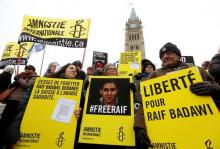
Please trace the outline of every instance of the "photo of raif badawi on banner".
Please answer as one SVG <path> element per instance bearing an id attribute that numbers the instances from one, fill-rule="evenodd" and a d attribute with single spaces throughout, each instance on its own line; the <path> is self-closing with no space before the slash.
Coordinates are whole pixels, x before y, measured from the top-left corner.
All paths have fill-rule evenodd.
<path id="1" fill-rule="evenodd" d="M 89 114 L 114 115 L 129 115 L 131 114 L 130 105 L 130 98 L 129 79 L 127 78 L 92 78 L 90 84 L 91 82 L 90 87 L 87 108 L 86 113 Z"/>

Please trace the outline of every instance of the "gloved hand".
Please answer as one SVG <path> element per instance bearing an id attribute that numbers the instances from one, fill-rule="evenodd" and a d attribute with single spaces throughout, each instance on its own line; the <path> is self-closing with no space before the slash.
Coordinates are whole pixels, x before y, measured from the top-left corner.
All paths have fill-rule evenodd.
<path id="1" fill-rule="evenodd" d="M 197 95 L 210 96 L 220 93 L 220 87 L 216 86 L 218 85 L 213 84 L 209 81 L 204 81 L 202 82 L 196 83 L 191 85 L 190 88 L 191 91 Z"/>
<path id="2" fill-rule="evenodd" d="M 133 74 L 131 73 L 129 74 L 127 75 L 129 76 L 133 76 Z"/>
<path id="3" fill-rule="evenodd" d="M 136 146 L 137 149 L 148 149 L 149 147 L 153 147 L 149 138 L 145 129 L 141 128 L 135 128 L 135 132 Z"/>
<path id="4" fill-rule="evenodd" d="M 14 78 L 15 81 L 18 81 L 20 78 L 17 74 Z"/>

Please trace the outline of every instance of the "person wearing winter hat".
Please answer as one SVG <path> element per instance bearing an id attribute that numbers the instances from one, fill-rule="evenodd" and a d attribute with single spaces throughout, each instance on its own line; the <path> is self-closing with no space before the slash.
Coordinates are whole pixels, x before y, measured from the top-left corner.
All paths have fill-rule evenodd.
<path id="1" fill-rule="evenodd" d="M 135 75 L 134 76 L 134 84 L 133 88 L 131 88 L 133 92 L 134 96 L 135 110 L 136 113 L 136 109 L 137 111 L 139 105 L 142 101 L 141 95 L 140 92 L 140 82 L 146 80 L 149 74 L 155 70 L 156 69 L 154 64 L 149 60 L 147 59 L 143 59 L 142 62 L 142 72 Z"/>
<path id="2" fill-rule="evenodd" d="M 149 74 L 155 70 L 156 69 L 154 64 L 149 60 L 147 59 L 143 59 L 142 62 L 142 72 L 135 75 L 134 77 L 135 79 L 140 81 L 147 78 Z"/>
<path id="3" fill-rule="evenodd" d="M 209 66 L 209 67 L 208 71 L 211 76 L 214 77 L 215 81 L 219 84 L 215 86 L 215 90 L 212 91 L 216 92 L 216 95 L 214 96 L 220 97 L 220 50 L 219 48 L 219 52 L 215 55 L 212 57 L 211 62 Z M 220 111 L 220 101 L 214 101 L 217 103 L 218 102 L 219 104 L 217 104 L 219 111 Z"/>
<path id="4" fill-rule="evenodd" d="M 177 54 L 175 55 L 179 55 L 177 56 L 181 57 L 181 53 L 177 46 L 176 45 L 169 42 L 167 43 L 161 48 L 159 54 L 161 60 L 162 56 L 162 55 L 164 52 L 171 51 L 175 53 Z"/>
<path id="5" fill-rule="evenodd" d="M 162 61 L 162 67 L 170 68 L 174 67 L 182 62 L 180 61 L 181 55 L 181 53 L 177 46 L 176 45 L 169 42 L 167 43 L 161 48 L 159 52 L 159 56 Z"/>
<path id="6" fill-rule="evenodd" d="M 212 57 L 210 65 L 208 71 L 215 79 L 218 84 L 220 85 L 220 51 L 219 53 L 215 55 Z"/>
<path id="7" fill-rule="evenodd" d="M 4 69 L 4 70 L 0 75 L 0 92 L 1 92 L 8 88 L 8 87 L 11 83 L 11 79 L 14 72 L 14 68 L 10 66 L 6 66 Z"/>
<path id="8" fill-rule="evenodd" d="M 75 64 L 79 70 L 79 76 L 81 80 L 82 78 L 83 82 L 86 78 L 86 74 L 85 71 L 82 70 L 82 64 L 80 60 L 76 60 L 78 61 L 75 61 L 71 64 Z"/>
<path id="9" fill-rule="evenodd" d="M 211 96 L 212 98 L 219 110 L 220 112 L 220 99 L 219 101 L 220 93 L 220 49 L 219 47 L 218 53 L 212 57 L 211 61 L 207 61 L 208 67 L 206 71 L 213 77 L 215 81 L 209 80 L 204 80 L 204 78 L 202 82 L 199 82 L 191 85 L 190 88 L 191 91 L 195 94 L 201 96 Z"/>
<path id="10" fill-rule="evenodd" d="M 149 74 L 148 79 L 151 79 L 166 75 L 168 73 L 191 67 L 192 67 L 181 61 L 180 60 L 181 56 L 181 52 L 180 51 L 176 45 L 169 42 L 168 42 L 161 48 L 159 52 L 159 56 L 162 62 L 162 68 L 156 70 Z M 150 146 L 151 142 L 148 136 L 147 135 L 147 130 L 145 122 L 145 119 L 143 111 L 143 105 L 141 104 L 138 109 L 137 113 L 135 115 L 135 119 L 134 126 L 136 137 L 137 149 L 145 147 L 146 148 Z M 196 93 L 200 93 L 203 92 L 196 87 L 198 86 L 202 86 L 204 85 L 205 90 L 209 89 L 205 87 L 210 86 L 213 88 L 213 80 L 210 76 L 205 70 L 200 67 L 197 68 L 199 69 L 202 79 L 203 77 L 204 82 L 200 84 L 191 85 L 190 90 L 194 93 L 198 95 L 200 95 Z M 207 94 L 212 92 L 207 91 Z M 209 82 L 210 83 L 205 83 L 205 82 Z"/>
<path id="11" fill-rule="evenodd" d="M 147 59 L 143 59 L 142 62 L 142 72 L 135 75 L 134 76 L 134 84 L 133 88 L 131 88 L 134 94 L 134 101 L 136 105 L 135 108 L 136 111 L 138 107 L 138 106 L 142 100 L 141 98 L 140 89 L 140 82 L 146 80 L 149 74 L 155 70 L 156 69 L 154 64 L 149 60 Z"/>
<path id="12" fill-rule="evenodd" d="M 80 60 L 79 60 L 72 62 L 78 66 L 81 71 L 82 67 L 82 64 Z"/>
<path id="13" fill-rule="evenodd" d="M 192 84 L 190 87 L 191 92 L 197 95 L 202 96 L 211 96 L 220 113 L 220 99 L 219 101 L 220 93 L 220 47 L 217 54 L 213 56 L 210 62 L 210 66 L 208 61 L 208 71 L 211 76 L 214 77 L 215 81 L 211 80 L 205 80 L 203 77 L 203 81 L 196 83 Z M 200 72 L 201 74 L 201 71 Z"/>
<path id="14" fill-rule="evenodd" d="M 142 68 L 142 73 L 146 72 L 146 73 L 150 74 L 152 72 L 156 69 L 154 64 L 152 62 L 148 62 L 144 64 Z"/>
<path id="15" fill-rule="evenodd" d="M 24 69 L 27 70 L 32 70 L 34 73 L 36 70 L 36 68 L 32 65 L 26 65 Z"/>

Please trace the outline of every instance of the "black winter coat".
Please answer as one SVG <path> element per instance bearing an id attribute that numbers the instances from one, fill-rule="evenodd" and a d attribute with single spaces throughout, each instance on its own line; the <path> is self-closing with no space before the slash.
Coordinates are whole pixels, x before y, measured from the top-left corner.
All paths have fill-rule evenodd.
<path id="1" fill-rule="evenodd" d="M 11 81 L 12 75 L 10 73 L 6 72 L 2 72 L 0 75 L 0 92 L 1 92 L 8 88 L 8 87 L 11 83 Z"/>

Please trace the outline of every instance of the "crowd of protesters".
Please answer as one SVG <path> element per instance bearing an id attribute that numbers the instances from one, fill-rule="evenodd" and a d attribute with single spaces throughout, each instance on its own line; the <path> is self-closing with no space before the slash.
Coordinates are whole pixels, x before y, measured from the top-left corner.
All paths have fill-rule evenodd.
<path id="1" fill-rule="evenodd" d="M 20 134 L 20 125 L 36 78 L 39 77 L 36 73 L 35 67 L 31 65 L 26 65 L 23 72 L 16 75 L 11 83 L 14 67 L 6 66 L 4 70 L 0 75 L 0 92 L 1 92 L 8 88 L 16 86 L 16 88 L 8 98 L 8 99 L 0 120 L 0 149 L 9 149 L 19 140 Z M 175 44 L 167 43 L 159 50 L 159 56 L 162 62 L 161 67 L 157 69 L 152 61 L 145 59 L 142 60 L 142 68 L 140 73 L 133 75 L 133 81 L 135 82 L 130 84 L 130 88 L 135 96 L 134 101 L 138 102 L 140 106 L 135 113 L 135 120 L 134 127 L 136 142 L 136 149 L 147 149 L 148 147 L 152 147 L 150 139 L 147 134 L 142 103 L 141 104 L 140 82 L 165 75 L 170 72 L 185 69 L 191 67 L 180 60 L 181 56 L 181 52 Z M 82 69 L 82 63 L 78 60 L 60 67 L 57 62 L 51 62 L 48 67 L 48 68 L 43 76 L 51 78 L 76 79 L 80 79 L 84 82 L 82 91 L 80 107 L 74 114 L 78 119 L 74 148 L 85 148 L 108 149 L 124 149 L 130 147 L 90 144 L 82 144 L 78 143 L 79 133 L 82 114 L 81 110 L 83 109 L 86 92 L 89 82 L 88 80 L 89 76 L 118 76 L 118 70 L 116 66 L 110 63 L 105 65 L 102 61 L 98 61 L 92 66 L 88 67 L 86 73 Z M 210 61 L 206 61 L 200 66 L 202 67 L 197 66 L 204 81 L 197 83 L 190 85 L 190 90 L 195 94 L 201 96 L 211 96 L 217 107 L 220 109 L 220 86 L 220 49 L 217 54 L 213 56 Z"/>

